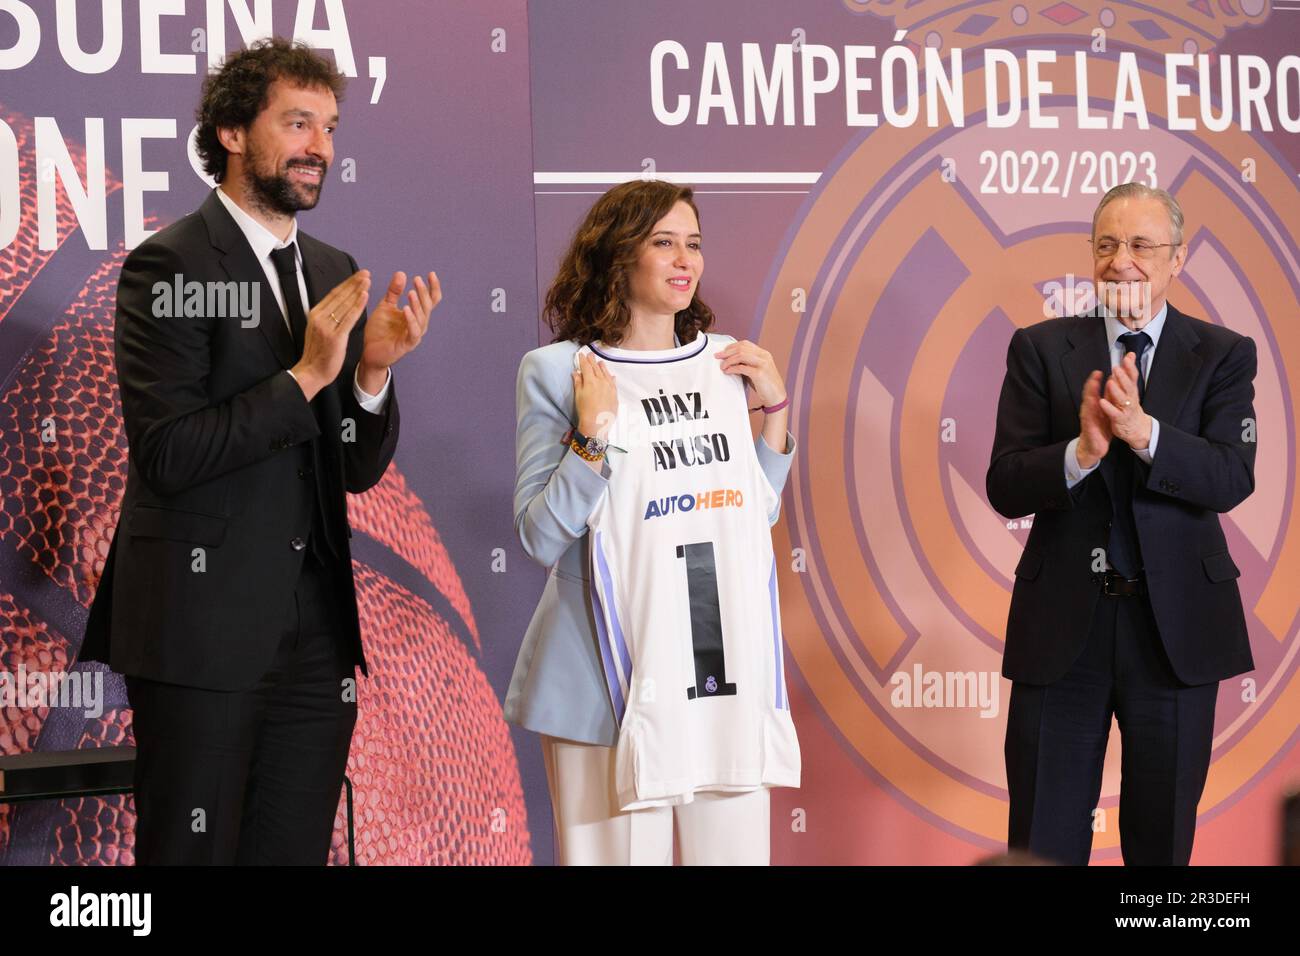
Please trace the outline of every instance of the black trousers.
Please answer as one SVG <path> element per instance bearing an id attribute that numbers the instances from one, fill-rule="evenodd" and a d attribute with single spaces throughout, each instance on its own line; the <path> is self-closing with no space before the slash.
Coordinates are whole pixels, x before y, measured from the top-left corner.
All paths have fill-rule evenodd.
<path id="1" fill-rule="evenodd" d="M 1096 821 L 1113 827 L 1113 814 L 1093 816 L 1101 791 L 1103 762 L 1113 715 L 1118 724 L 1122 742 L 1121 791 L 1118 821 L 1123 859 L 1127 865 L 1187 865 L 1191 856 L 1197 809 L 1209 769 L 1218 683 L 1185 686 L 1174 675 L 1163 648 L 1147 596 L 1100 597 L 1087 645 L 1065 677 L 1047 686 L 1013 683 L 1005 748 L 1010 805 L 1009 846 L 1059 863 L 1087 865 Z"/>
<path id="2" fill-rule="evenodd" d="M 292 619 L 287 621 L 271 667 L 255 686 L 245 691 L 220 692 L 126 677 L 138 752 L 134 780 L 137 821 L 134 852 L 137 864 L 324 864 L 327 860 L 356 713 L 355 692 L 345 693 L 344 679 L 354 677 L 353 650 L 343 634 L 337 577 L 312 556 L 309 548 L 295 592 Z"/>

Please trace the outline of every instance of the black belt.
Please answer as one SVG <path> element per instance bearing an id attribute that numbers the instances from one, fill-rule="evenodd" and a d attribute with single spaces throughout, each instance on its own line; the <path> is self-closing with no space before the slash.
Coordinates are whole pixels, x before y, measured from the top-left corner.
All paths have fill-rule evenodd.
<path id="1" fill-rule="evenodd" d="M 1134 578 L 1127 578 L 1111 569 L 1103 573 L 1094 574 L 1094 578 L 1101 587 L 1101 593 L 1105 596 L 1114 596 L 1125 597 L 1142 595 L 1146 593 L 1145 577 L 1141 575 Z"/>

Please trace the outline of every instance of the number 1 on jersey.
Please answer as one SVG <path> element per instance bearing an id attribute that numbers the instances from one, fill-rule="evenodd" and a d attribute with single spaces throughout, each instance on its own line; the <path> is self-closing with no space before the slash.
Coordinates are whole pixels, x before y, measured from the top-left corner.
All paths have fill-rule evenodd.
<path id="1" fill-rule="evenodd" d="M 691 634 L 695 671 L 695 684 L 687 688 L 688 700 L 736 694 L 736 684 L 726 682 L 725 667 L 725 655 L 720 620 L 720 610 L 715 557 L 712 541 L 676 546 L 676 557 L 685 560 L 688 586 Z"/>

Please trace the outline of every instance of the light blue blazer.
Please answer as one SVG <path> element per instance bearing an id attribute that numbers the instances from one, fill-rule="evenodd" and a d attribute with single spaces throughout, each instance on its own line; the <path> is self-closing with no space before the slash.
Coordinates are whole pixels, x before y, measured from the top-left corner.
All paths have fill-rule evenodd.
<path id="1" fill-rule="evenodd" d="M 577 420 L 572 380 L 577 343 L 559 342 L 527 352 L 521 363 L 517 380 L 516 479 L 514 497 L 514 525 L 521 544 L 530 557 L 549 569 L 546 585 L 523 640 L 505 700 L 505 719 L 539 733 L 574 741 L 612 746 L 617 743 L 618 727 L 601 666 L 593 616 L 589 601 L 589 553 L 587 521 L 608 484 L 607 474 L 599 475 L 561 440 Z M 787 454 L 774 452 L 759 435 L 755 440 L 758 460 L 779 499 L 768 519 L 773 525 L 780 514 L 779 497 L 790 471 L 795 441 L 787 434 Z M 707 333 L 720 346 L 735 340 L 730 336 Z"/>

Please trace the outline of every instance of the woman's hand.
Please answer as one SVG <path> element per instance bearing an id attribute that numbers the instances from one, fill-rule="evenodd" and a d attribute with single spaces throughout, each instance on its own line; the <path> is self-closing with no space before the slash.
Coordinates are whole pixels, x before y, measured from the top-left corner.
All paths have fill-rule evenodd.
<path id="1" fill-rule="evenodd" d="M 721 360 L 721 368 L 723 372 L 742 375 L 762 405 L 769 406 L 780 404 L 786 397 L 785 385 L 771 354 L 749 340 L 732 342 L 714 355 Z"/>
<path id="2" fill-rule="evenodd" d="M 589 437 L 607 438 L 618 412 L 618 398 L 615 380 L 604 363 L 597 360 L 589 352 L 579 355 L 579 369 L 572 373 L 579 432 Z"/>

